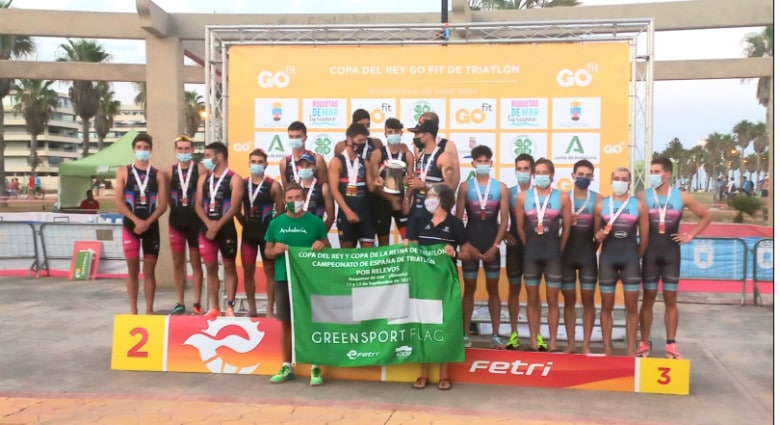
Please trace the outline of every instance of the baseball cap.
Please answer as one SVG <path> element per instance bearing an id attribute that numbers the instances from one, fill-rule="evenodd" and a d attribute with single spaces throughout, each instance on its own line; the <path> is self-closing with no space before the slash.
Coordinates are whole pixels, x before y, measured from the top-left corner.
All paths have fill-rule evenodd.
<path id="1" fill-rule="evenodd" d="M 427 133 L 436 134 L 438 131 L 438 124 L 429 118 L 425 117 L 426 116 L 421 116 L 418 121 L 416 126 L 412 128 L 408 128 L 407 130 L 414 133 Z"/>
<path id="2" fill-rule="evenodd" d="M 312 164 L 315 164 L 315 158 L 312 154 L 308 152 L 303 152 L 300 156 L 296 162 L 296 163 L 300 163 L 302 161 L 306 161 Z"/>

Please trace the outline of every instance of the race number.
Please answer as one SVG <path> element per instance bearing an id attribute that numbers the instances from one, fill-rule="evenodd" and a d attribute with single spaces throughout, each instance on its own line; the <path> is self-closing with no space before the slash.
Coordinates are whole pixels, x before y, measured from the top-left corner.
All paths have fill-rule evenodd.
<path id="1" fill-rule="evenodd" d="M 163 371 L 166 320 L 168 316 L 115 314 L 111 366 L 112 370 L 130 370 Z"/>
<path id="2" fill-rule="evenodd" d="M 638 370 L 639 376 L 639 392 L 685 395 L 689 394 L 690 361 L 686 359 L 638 358 L 639 366 Z"/>

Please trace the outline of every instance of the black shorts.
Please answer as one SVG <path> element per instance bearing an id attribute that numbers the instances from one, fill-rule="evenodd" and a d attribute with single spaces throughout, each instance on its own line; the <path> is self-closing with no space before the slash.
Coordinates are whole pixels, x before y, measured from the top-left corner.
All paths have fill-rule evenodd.
<path id="1" fill-rule="evenodd" d="M 530 252 L 526 252 L 524 258 L 524 272 L 526 287 L 531 286 L 538 286 L 543 274 L 547 287 L 556 288 L 560 288 L 562 276 L 562 265 L 560 256 L 542 257 L 530 256 Z"/>
<path id="2" fill-rule="evenodd" d="M 639 256 L 635 252 L 627 253 L 605 253 L 602 251 L 599 261 L 599 288 L 601 293 L 614 293 L 616 285 L 618 279 L 622 282 L 624 291 L 638 291 L 641 278 L 640 261 Z"/>
<path id="3" fill-rule="evenodd" d="M 517 245 L 513 246 L 506 245 L 506 273 L 510 285 L 521 284 L 523 273 L 524 249 L 518 238 Z"/>
<path id="4" fill-rule="evenodd" d="M 274 301 L 277 319 L 284 323 L 291 323 L 291 319 L 290 300 L 288 282 L 286 281 L 275 281 L 274 286 L 274 293 L 275 303 Z"/>
<path id="5" fill-rule="evenodd" d="M 577 272 L 579 270 L 579 280 L 582 290 L 595 290 L 598 276 L 598 269 L 596 255 L 595 251 L 577 255 L 578 256 L 564 254 L 562 261 L 562 290 L 576 290 Z"/>
<path id="6" fill-rule="evenodd" d="M 664 290 L 675 290 L 679 281 L 681 262 L 680 246 L 678 245 L 668 247 L 664 249 L 648 249 L 643 258 L 642 264 L 643 268 L 642 275 L 642 285 L 645 290 L 657 290 L 659 278 L 663 281 L 664 286 Z"/>
<path id="7" fill-rule="evenodd" d="M 352 210 L 360 217 L 360 221 L 356 223 L 349 222 L 344 214 L 340 211 L 337 218 L 337 227 L 340 242 L 353 242 L 357 245 L 358 242 L 368 242 L 373 243 L 375 238 L 375 231 L 374 222 L 371 218 L 371 214 L 367 211 Z"/>
<path id="8" fill-rule="evenodd" d="M 371 210 L 374 221 L 375 231 L 378 236 L 385 236 L 389 235 L 392 222 L 394 220 L 397 228 L 400 230 L 406 227 L 408 220 L 408 216 L 404 215 L 400 210 L 393 210 L 389 202 L 383 199 L 376 198 L 372 198 Z"/>

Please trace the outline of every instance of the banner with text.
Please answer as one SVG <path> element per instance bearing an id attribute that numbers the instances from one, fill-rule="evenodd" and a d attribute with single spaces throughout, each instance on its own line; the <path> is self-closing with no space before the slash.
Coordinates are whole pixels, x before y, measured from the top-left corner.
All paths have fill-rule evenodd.
<path id="1" fill-rule="evenodd" d="M 457 273 L 451 258 L 444 253 L 443 246 L 428 247 L 394 245 L 385 247 L 354 249 L 325 249 L 316 253 L 306 248 L 289 248 L 287 253 L 292 315 L 294 361 L 337 366 L 363 366 L 420 363 L 458 362 L 464 360 L 460 287 Z"/>

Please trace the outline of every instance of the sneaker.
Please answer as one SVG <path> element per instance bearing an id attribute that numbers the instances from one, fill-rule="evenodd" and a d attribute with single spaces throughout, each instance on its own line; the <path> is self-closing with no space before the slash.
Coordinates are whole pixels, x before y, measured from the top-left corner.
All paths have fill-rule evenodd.
<path id="1" fill-rule="evenodd" d="M 547 351 L 548 347 L 541 334 L 537 334 L 536 338 L 537 344 L 537 350 L 540 351 Z"/>
<path id="2" fill-rule="evenodd" d="M 194 305 L 193 303 L 192 314 L 193 315 L 199 315 L 197 316 L 203 315 L 203 311 L 201 306 L 199 303 L 195 303 Z"/>
<path id="3" fill-rule="evenodd" d="M 491 339 L 491 347 L 495 349 L 506 349 L 505 344 L 501 337 L 498 335 L 493 335 Z"/>
<path id="4" fill-rule="evenodd" d="M 643 341 L 639 341 L 638 346 L 636 352 L 636 357 L 641 357 L 646 358 L 649 356 L 651 348 L 649 344 Z"/>
<path id="5" fill-rule="evenodd" d="M 666 358 L 671 359 L 681 359 L 682 357 L 678 350 L 677 351 L 676 343 L 672 343 L 670 344 L 666 344 L 665 349 L 666 354 Z"/>
<path id="6" fill-rule="evenodd" d="M 211 308 L 205 315 L 207 317 L 212 319 L 221 316 L 221 312 L 219 309 L 215 308 Z"/>
<path id="7" fill-rule="evenodd" d="M 179 303 L 176 304 L 176 305 L 170 313 L 170 315 L 180 315 L 184 314 L 186 310 L 184 305 Z"/>
<path id="8" fill-rule="evenodd" d="M 515 331 L 516 332 L 512 332 L 509 339 L 506 343 L 506 348 L 509 349 L 515 350 L 519 348 L 519 337 L 517 332 Z"/>
<path id="9" fill-rule="evenodd" d="M 314 367 L 311 369 L 310 386 L 319 386 L 323 385 L 323 379 L 321 375 L 321 371 L 319 367 Z"/>
<path id="10" fill-rule="evenodd" d="M 283 365 L 279 372 L 275 375 L 270 378 L 270 383 L 282 383 L 294 379 L 294 374 L 292 371 L 291 366 L 287 365 Z"/>
<path id="11" fill-rule="evenodd" d="M 468 336 L 464 336 L 463 340 L 464 342 L 464 347 L 466 348 L 470 348 L 472 347 L 472 343 L 470 337 Z"/>
<path id="12" fill-rule="evenodd" d="M 224 314 L 225 317 L 236 317 L 234 310 L 232 307 L 228 306 L 225 311 Z"/>

